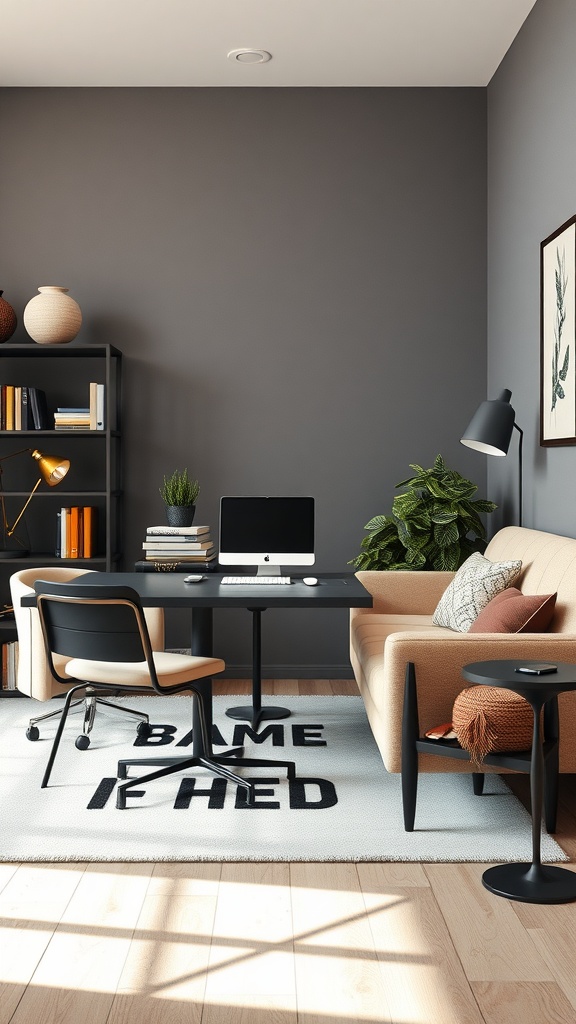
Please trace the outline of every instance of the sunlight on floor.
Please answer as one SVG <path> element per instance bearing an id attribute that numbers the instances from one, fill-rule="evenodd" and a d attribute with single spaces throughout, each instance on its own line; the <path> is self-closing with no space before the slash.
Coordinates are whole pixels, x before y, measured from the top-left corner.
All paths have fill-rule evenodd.
<path id="1" fill-rule="evenodd" d="M 0 986 L 3 994 L 13 992 L 15 1016 L 1 1016 L 16 1023 L 31 1020 L 38 1001 L 52 991 L 50 1017 L 42 1016 L 43 1024 L 76 1022 L 88 996 L 107 1007 L 105 1016 L 91 1017 L 91 1024 L 158 1021 L 166 1013 L 176 1022 L 192 1020 L 212 1024 L 226 1020 L 294 1024 L 300 1022 L 394 1022 L 398 1024 L 459 1024 L 458 1007 L 446 1005 L 443 923 L 428 887 L 416 884 L 402 888 L 384 884 L 360 886 L 358 867 L 353 864 L 91 864 L 83 865 L 0 865 Z"/>

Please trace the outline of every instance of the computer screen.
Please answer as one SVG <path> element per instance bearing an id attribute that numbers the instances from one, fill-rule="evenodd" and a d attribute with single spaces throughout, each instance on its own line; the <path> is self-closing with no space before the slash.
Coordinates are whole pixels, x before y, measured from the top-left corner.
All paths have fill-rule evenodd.
<path id="1" fill-rule="evenodd" d="M 315 560 L 314 545 L 314 528 L 315 520 L 314 497 L 238 496 L 226 496 L 221 498 L 220 513 L 219 562 L 224 565 L 255 565 L 266 568 L 267 572 L 279 572 L 282 565 L 313 565 Z"/>

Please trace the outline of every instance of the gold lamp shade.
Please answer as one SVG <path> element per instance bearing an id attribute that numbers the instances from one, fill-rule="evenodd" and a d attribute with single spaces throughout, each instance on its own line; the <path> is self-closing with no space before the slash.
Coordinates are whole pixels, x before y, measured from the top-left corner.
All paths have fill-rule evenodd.
<path id="1" fill-rule="evenodd" d="M 68 472 L 70 468 L 70 461 L 59 456 L 47 455 L 43 455 L 39 450 L 35 449 L 30 454 L 38 463 L 38 468 L 43 479 L 49 486 L 56 486 L 61 482 Z"/>

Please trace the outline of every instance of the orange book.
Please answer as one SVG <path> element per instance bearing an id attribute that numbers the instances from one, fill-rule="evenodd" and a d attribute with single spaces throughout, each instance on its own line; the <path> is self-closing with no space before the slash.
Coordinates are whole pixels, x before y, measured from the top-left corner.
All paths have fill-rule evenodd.
<path id="1" fill-rule="evenodd" d="M 93 558 L 96 553 L 96 536 L 97 514 L 97 508 L 92 506 L 84 506 L 83 511 L 83 558 Z"/>
<path id="2" fill-rule="evenodd" d="M 70 510 L 70 522 L 69 545 L 69 552 L 68 557 L 73 558 L 79 558 L 79 528 L 80 508 L 74 505 Z"/>
<path id="3" fill-rule="evenodd" d="M 15 430 L 14 415 L 14 399 L 15 387 L 7 384 L 6 389 L 6 430 Z"/>

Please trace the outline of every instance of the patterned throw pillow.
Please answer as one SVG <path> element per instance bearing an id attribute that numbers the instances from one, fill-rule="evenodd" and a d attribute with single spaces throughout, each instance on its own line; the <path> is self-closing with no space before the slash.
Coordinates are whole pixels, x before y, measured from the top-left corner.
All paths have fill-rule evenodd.
<path id="1" fill-rule="evenodd" d="M 433 616 L 433 622 L 459 632 L 467 632 L 480 613 L 495 596 L 514 583 L 521 571 L 522 563 L 518 560 L 494 563 L 488 560 L 477 551 L 469 557 L 460 568 L 439 601 Z"/>
<path id="2" fill-rule="evenodd" d="M 470 628 L 471 633 L 481 632 L 490 633 L 495 632 L 508 633 L 545 632 L 551 624 L 556 604 L 556 593 L 545 595 L 523 595 L 515 586 L 506 589 L 494 598 L 489 603 L 481 612 Z"/>

